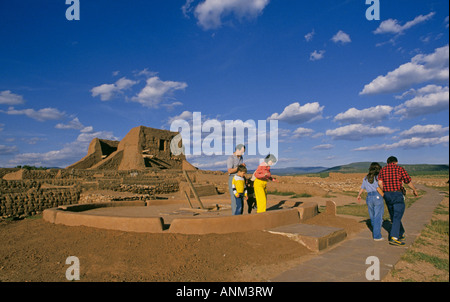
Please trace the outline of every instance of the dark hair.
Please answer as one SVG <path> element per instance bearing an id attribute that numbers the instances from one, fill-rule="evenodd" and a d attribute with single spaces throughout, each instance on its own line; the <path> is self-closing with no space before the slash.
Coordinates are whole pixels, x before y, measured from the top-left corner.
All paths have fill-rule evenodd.
<path id="1" fill-rule="evenodd" d="M 387 160 L 388 165 L 390 163 L 398 162 L 397 158 L 394 156 L 390 156 Z"/>
<path id="2" fill-rule="evenodd" d="M 369 168 L 369 172 L 366 177 L 367 181 L 372 184 L 373 183 L 375 178 L 379 173 L 381 169 L 381 165 L 376 162 L 372 162 Z"/>
<path id="3" fill-rule="evenodd" d="M 246 166 L 241 164 L 241 166 L 240 164 L 237 168 L 237 172 L 242 172 L 240 171 L 247 172 L 247 170 Z"/>
<path id="4" fill-rule="evenodd" d="M 273 161 L 271 162 L 275 163 L 277 162 L 277 158 L 272 154 L 268 154 L 265 158 L 264 160 L 267 164 L 269 161 Z"/>
<path id="5" fill-rule="evenodd" d="M 235 149 L 236 150 L 241 150 L 243 147 L 245 151 L 245 145 L 243 144 L 238 144 Z"/>

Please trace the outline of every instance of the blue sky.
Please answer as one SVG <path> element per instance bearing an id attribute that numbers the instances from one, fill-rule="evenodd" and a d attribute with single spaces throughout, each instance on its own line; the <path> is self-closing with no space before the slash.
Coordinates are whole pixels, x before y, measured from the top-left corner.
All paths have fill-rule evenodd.
<path id="1" fill-rule="evenodd" d="M 388 156 L 396 155 L 401 163 L 449 164 L 449 1 L 380 1 L 380 20 L 366 20 L 366 10 L 370 7 L 364 0 L 332 1 L 247 0 L 111 1 L 80 1 L 80 20 L 66 20 L 66 10 L 71 7 L 62 0 L 0 1 L 0 167 L 31 165 L 63 168 L 83 157 L 93 137 L 121 140 L 131 128 L 141 125 L 169 130 L 172 121 L 178 117 L 191 121 L 193 112 L 201 112 L 203 120 L 234 121 L 278 121 L 278 167 L 313 166 L 329 167 L 360 161 L 385 161 Z M 227 155 L 189 156 L 188 160 L 203 169 L 224 169 Z M 245 157 L 250 168 L 255 168 L 262 154 Z"/>

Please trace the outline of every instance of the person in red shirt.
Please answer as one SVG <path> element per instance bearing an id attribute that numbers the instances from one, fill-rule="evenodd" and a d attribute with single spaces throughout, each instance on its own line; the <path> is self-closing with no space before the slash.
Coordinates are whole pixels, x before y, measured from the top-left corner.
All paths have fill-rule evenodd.
<path id="1" fill-rule="evenodd" d="M 405 237 L 405 231 L 401 221 L 405 208 L 403 183 L 407 184 L 412 189 L 415 196 L 418 196 L 417 190 L 411 181 L 411 178 L 403 167 L 398 166 L 398 161 L 396 157 L 390 156 L 387 160 L 387 166 L 382 168 L 378 176 L 378 184 L 383 189 L 385 202 L 390 215 L 392 224 L 389 239 L 389 244 L 400 246 L 405 245 L 404 241 Z"/>
<path id="2" fill-rule="evenodd" d="M 276 163 L 277 160 L 275 156 L 270 154 L 265 157 L 263 162 L 259 165 L 257 169 L 254 173 L 255 178 L 253 188 L 254 186 L 254 191 L 256 199 L 257 213 L 262 213 L 266 211 L 267 201 L 267 194 L 266 185 L 269 180 L 276 181 L 276 179 L 271 176 L 270 167 L 271 166 Z"/>

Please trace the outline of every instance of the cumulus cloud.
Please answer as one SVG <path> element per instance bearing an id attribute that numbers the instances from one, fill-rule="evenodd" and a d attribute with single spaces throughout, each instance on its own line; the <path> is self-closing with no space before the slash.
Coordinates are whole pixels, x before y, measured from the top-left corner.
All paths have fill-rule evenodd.
<path id="1" fill-rule="evenodd" d="M 157 108 L 162 101 L 167 98 L 171 97 L 174 92 L 178 90 L 184 90 L 188 86 L 185 82 L 167 81 L 162 81 L 158 76 L 154 76 L 147 79 L 146 85 L 135 97 L 131 98 L 131 101 L 137 102 L 148 108 Z"/>
<path id="2" fill-rule="evenodd" d="M 430 81 L 441 82 L 449 81 L 449 47 L 447 44 L 446 46 L 435 49 L 434 53 L 428 55 L 420 54 L 413 57 L 411 61 L 400 66 L 396 69 L 389 72 L 384 76 L 380 75 L 370 83 L 364 86 L 363 90 L 360 93 L 360 95 L 396 92 L 406 89 L 415 84 L 418 84 Z"/>
<path id="3" fill-rule="evenodd" d="M 168 122 L 171 123 L 177 120 L 181 120 L 189 122 L 192 121 L 193 117 L 193 113 L 189 111 L 183 111 L 182 113 L 176 116 L 170 117 L 169 116 Z"/>
<path id="4" fill-rule="evenodd" d="M 313 129 L 300 127 L 298 128 L 292 132 L 292 137 L 294 138 L 298 138 L 307 136 L 311 136 L 315 131 Z"/>
<path id="5" fill-rule="evenodd" d="M 57 120 L 61 119 L 65 116 L 65 112 L 62 112 L 55 108 L 44 108 L 39 110 L 29 109 L 16 110 L 14 107 L 10 107 L 7 111 L 0 111 L 10 115 L 26 115 L 26 116 L 36 120 L 42 122 L 50 120 Z"/>
<path id="6" fill-rule="evenodd" d="M 400 105 L 395 108 L 395 114 L 400 115 L 404 118 L 410 118 L 433 113 L 437 113 L 449 109 L 449 86 L 444 87 L 433 85 L 429 85 L 414 92 L 415 97 L 407 101 Z"/>
<path id="7" fill-rule="evenodd" d="M 314 50 L 310 55 L 310 60 L 312 61 L 316 61 L 322 59 L 323 59 L 325 51 L 326 50 L 322 50 L 318 51 Z"/>
<path id="8" fill-rule="evenodd" d="M 421 137 L 425 138 L 436 137 L 441 136 L 445 134 L 448 134 L 449 130 L 449 127 L 442 127 L 442 125 L 434 124 L 430 124 L 428 125 L 416 125 L 407 130 L 404 131 L 399 134 L 402 137 L 408 138 L 417 137 Z"/>
<path id="9" fill-rule="evenodd" d="M 346 111 L 335 116 L 334 121 L 342 123 L 361 124 L 371 124 L 380 122 L 388 118 L 391 112 L 394 108 L 390 106 L 384 105 L 376 105 L 378 106 L 367 108 L 368 109 L 359 110 L 355 108 L 351 108 Z"/>
<path id="10" fill-rule="evenodd" d="M 339 30 L 332 38 L 331 40 L 336 43 L 346 44 L 351 42 L 350 36 L 346 33 L 341 30 Z"/>
<path id="11" fill-rule="evenodd" d="M 199 26 L 206 30 L 222 27 L 223 19 L 231 15 L 241 20 L 245 18 L 254 18 L 260 15 L 269 2 L 269 0 L 205 0 L 197 5 L 194 10 L 193 4 L 194 0 L 187 0 L 185 4 L 181 7 L 183 13 L 187 18 L 192 11 L 197 19 Z"/>
<path id="12" fill-rule="evenodd" d="M 448 144 L 449 140 L 449 136 L 429 138 L 413 137 L 412 138 L 404 139 L 392 144 L 385 144 L 361 147 L 354 149 L 354 151 L 363 151 L 384 150 L 389 150 L 398 148 L 409 149 L 415 149 L 424 147 L 428 147 L 443 144 Z"/>
<path id="13" fill-rule="evenodd" d="M 289 105 L 285 108 L 281 114 L 274 113 L 267 119 L 279 120 L 291 124 L 299 124 L 309 122 L 318 119 L 322 118 L 322 113 L 325 106 L 320 106 L 319 102 L 308 103 L 301 105 L 297 102 L 296 102 Z"/>
<path id="14" fill-rule="evenodd" d="M 122 77 L 113 84 L 103 84 L 99 86 L 97 86 L 91 89 L 92 96 L 94 97 L 99 96 L 102 101 L 107 101 L 111 100 L 114 96 L 138 83 L 137 81 L 130 80 L 124 77 Z"/>
<path id="15" fill-rule="evenodd" d="M 371 127 L 366 125 L 360 124 L 353 124 L 326 131 L 326 135 L 331 137 L 336 140 L 345 140 L 356 141 L 361 140 L 367 137 L 371 137 L 384 136 L 388 134 L 391 134 L 396 131 L 390 128 L 382 126 L 375 127 Z"/>
<path id="16" fill-rule="evenodd" d="M 13 93 L 9 90 L 5 90 L 5 91 L 0 92 L 0 104 L 7 105 L 16 105 L 23 104 L 24 102 L 24 100 L 22 96 Z"/>
<path id="17" fill-rule="evenodd" d="M 426 21 L 432 18 L 435 14 L 435 12 L 432 12 L 426 15 L 420 15 L 418 16 L 412 20 L 407 22 L 403 25 L 400 25 L 398 20 L 394 19 L 388 19 L 382 22 L 381 23 L 378 28 L 374 31 L 374 34 L 401 34 L 406 30 L 416 25 Z"/>
<path id="18" fill-rule="evenodd" d="M 304 37 L 307 42 L 308 42 L 312 40 L 314 35 L 315 35 L 315 31 L 314 28 L 311 32 L 307 33 Z"/>
<path id="19" fill-rule="evenodd" d="M 68 122 L 67 124 L 59 123 L 54 127 L 57 129 L 71 129 L 80 130 L 84 128 L 84 125 L 80 122 L 78 118 L 74 118 L 74 119 Z"/>

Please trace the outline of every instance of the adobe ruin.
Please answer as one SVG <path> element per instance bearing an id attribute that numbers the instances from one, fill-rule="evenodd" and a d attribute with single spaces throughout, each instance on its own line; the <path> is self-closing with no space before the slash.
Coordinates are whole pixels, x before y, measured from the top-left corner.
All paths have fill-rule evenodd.
<path id="1" fill-rule="evenodd" d="M 90 143 L 87 155 L 79 161 L 67 167 L 66 169 L 110 170 L 115 170 L 124 171 L 128 170 L 163 169 L 193 170 L 197 169 L 187 162 L 184 154 L 176 155 L 172 154 L 170 144 L 172 140 L 180 132 L 175 132 L 147 127 L 139 126 L 131 129 L 125 137 L 120 141 L 114 141 L 95 138 Z"/>

